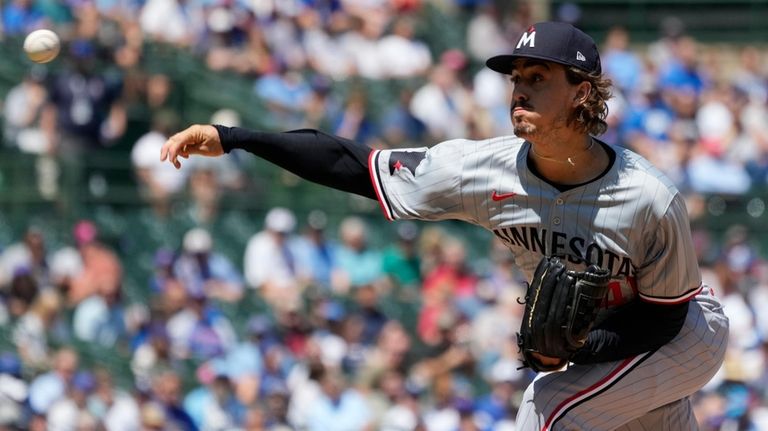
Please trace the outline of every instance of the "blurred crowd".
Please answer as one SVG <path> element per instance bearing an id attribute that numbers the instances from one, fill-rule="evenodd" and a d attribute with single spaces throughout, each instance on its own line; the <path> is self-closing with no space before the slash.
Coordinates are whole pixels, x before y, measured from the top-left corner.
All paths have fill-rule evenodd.
<path id="1" fill-rule="evenodd" d="M 161 247 L 152 252 L 151 270 L 143 277 L 142 295 L 127 296 L 123 282 L 128 255 L 101 238 L 99 226 L 87 219 L 76 222 L 65 244 L 50 248 L 40 227 L 31 224 L 19 242 L 5 245 L 0 258 L 0 324 L 9 340 L 0 351 L 0 430 L 258 430 L 511 431 L 522 394 L 535 375 L 520 366 L 515 334 L 522 315 L 523 280 L 502 243 L 490 238 L 481 254 L 471 258 L 466 239 L 439 226 L 397 222 L 392 239 L 379 244 L 371 242 L 369 221 L 350 215 L 336 225 L 329 224 L 325 213 L 316 209 L 300 220 L 290 209 L 275 206 L 266 213 L 261 229 L 248 238 L 239 262 L 228 258 L 207 228 L 193 227 L 183 234 L 174 248 Z M 715 378 L 694 397 L 695 412 L 703 430 L 760 430 L 768 427 L 768 320 L 758 311 L 768 306 L 768 261 L 760 257 L 744 226 L 732 226 L 719 246 L 705 229 L 693 232 L 704 281 L 721 297 L 732 328 L 726 362 Z"/>
<path id="2" fill-rule="evenodd" d="M 511 87 L 504 77 L 481 66 L 488 56 L 509 51 L 517 36 L 542 13 L 536 2 L 525 0 L 510 2 L 486 0 L 287 0 L 283 1 L 177 0 L 67 1 L 11 0 L 2 7 L 2 31 L 6 37 L 21 36 L 34 28 L 52 27 L 64 38 L 64 53 L 56 69 L 31 68 L 27 78 L 5 97 L 4 131 L 6 143 L 23 151 L 73 157 L 96 148 L 108 148 L 122 141 L 131 146 L 145 133 L 165 136 L 184 125 L 184 89 L 175 88 L 174 68 L 148 58 L 147 46 L 172 46 L 199 58 L 208 70 L 252 80 L 251 94 L 265 110 L 264 123 L 275 129 L 316 127 L 377 147 L 431 144 L 456 137 L 482 138 L 510 133 L 508 106 Z M 701 44 L 672 16 L 659 24 L 659 37 L 650 43 L 636 44 L 621 26 L 611 27 L 599 42 L 605 71 L 616 83 L 605 141 L 633 148 L 667 172 L 683 190 L 695 193 L 742 194 L 765 187 L 768 171 L 767 80 L 764 53 L 756 44 L 725 48 Z M 397 83 L 381 92 L 374 83 Z M 177 187 L 178 180 L 164 179 L 167 189 Z M 578 14 L 570 13 L 558 18 L 579 20 Z M 436 29 L 437 19 L 446 24 Z"/>
<path id="3" fill-rule="evenodd" d="M 51 251 L 40 229 L 31 225 L 20 242 L 7 245 L 0 257 L 0 323 L 8 329 L 15 349 L 0 352 L 0 423 L 5 429 L 56 430 L 493 430 L 514 429 L 514 417 L 521 392 L 533 376 L 518 367 L 515 333 L 522 310 L 516 299 L 524 294 L 508 253 L 499 242 L 488 243 L 487 257 L 470 262 L 464 241 L 436 226 L 423 229 L 409 221 L 398 224 L 393 241 L 380 247 L 372 245 L 366 220 L 349 215 L 337 226 L 329 226 L 324 212 L 314 210 L 301 222 L 290 209 L 275 207 L 266 213 L 262 230 L 249 237 L 240 263 L 226 258 L 207 229 L 196 227 L 186 231 L 175 249 L 156 249 L 142 298 L 132 301 L 124 296 L 122 280 L 124 265 L 119 250 L 101 241 L 98 225 L 83 219 L 72 228 L 71 243 Z M 81 343 L 95 344 L 116 355 L 125 355 L 131 376 L 117 376 L 104 357 L 81 366 Z M 261 303 L 243 314 L 232 313 L 233 303 Z"/>
<path id="4" fill-rule="evenodd" d="M 1 6 L 2 35 L 13 39 L 41 26 L 56 29 L 64 41 L 62 57 L 52 67 L 34 66 L 4 98 L 2 116 L 4 149 L 39 155 L 39 192 L 55 197 L 57 163 L 75 163 L 89 151 L 127 146 L 139 191 L 157 218 L 169 217 L 174 199 L 189 197 L 192 228 L 176 238 L 173 247 L 154 250 L 150 270 L 140 276 L 146 295 L 128 298 L 123 281 L 130 253 L 101 239 L 99 224 L 87 219 L 73 225 L 67 243 L 51 249 L 40 226 L 30 225 L 22 237 L 0 244 L 0 322 L 13 343 L 0 353 L 0 430 L 399 430 L 512 430 L 521 392 L 534 376 L 518 367 L 516 340 L 523 282 L 502 245 L 492 240 L 472 259 L 465 239 L 439 227 L 398 222 L 389 242 L 375 244 L 365 219 L 349 217 L 334 225 L 321 210 L 298 217 L 288 208 L 272 208 L 235 259 L 224 253 L 208 226 L 220 216 L 222 190 L 240 190 L 248 180 L 236 157 L 193 161 L 180 172 L 158 161 L 159 146 L 185 123 L 184 91 L 166 66 L 149 61 L 148 46 L 171 46 L 201 60 L 208 70 L 248 79 L 274 130 L 314 126 L 377 147 L 425 145 L 457 137 L 481 138 L 510 133 L 508 106 L 511 88 L 505 77 L 481 67 L 486 57 L 509 50 L 520 32 L 536 21 L 535 1 L 433 0 L 78 0 L 9 0 Z M 768 80 L 763 51 L 756 45 L 739 47 L 737 55 L 697 42 L 677 20 L 663 20 L 657 41 L 639 46 L 621 26 L 610 29 L 600 41 L 603 67 L 616 83 L 604 141 L 633 148 L 669 174 L 686 194 L 738 195 L 764 188 L 768 171 Z M 723 299 L 733 332 L 725 365 L 713 381 L 694 398 L 702 430 L 768 430 L 768 318 L 758 310 L 768 308 L 768 264 L 746 227 L 732 226 L 723 239 L 696 228 L 694 238 L 706 283 Z M 92 344 L 125 359 L 130 375 L 120 375 L 82 350 Z M 209 121 L 238 126 L 244 113 L 222 108 Z M 396 93 L 371 95 L 376 83 L 395 83 Z"/>

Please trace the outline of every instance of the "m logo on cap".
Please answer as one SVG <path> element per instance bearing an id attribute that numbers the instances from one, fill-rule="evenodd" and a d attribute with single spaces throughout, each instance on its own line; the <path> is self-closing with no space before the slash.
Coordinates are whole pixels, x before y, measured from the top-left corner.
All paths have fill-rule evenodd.
<path id="1" fill-rule="evenodd" d="M 523 46 L 528 46 L 534 49 L 535 45 L 535 37 L 536 33 L 535 28 L 531 28 L 527 33 L 523 33 L 515 49 L 519 49 Z"/>

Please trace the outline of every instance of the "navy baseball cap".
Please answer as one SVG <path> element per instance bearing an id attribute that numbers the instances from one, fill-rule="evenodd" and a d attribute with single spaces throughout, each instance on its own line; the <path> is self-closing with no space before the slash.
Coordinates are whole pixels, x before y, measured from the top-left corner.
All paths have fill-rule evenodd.
<path id="1" fill-rule="evenodd" d="M 601 63 L 597 47 L 593 39 L 588 35 L 570 24 L 562 22 L 547 21 L 534 24 L 527 29 L 520 37 L 515 48 L 511 54 L 494 56 L 486 61 L 487 67 L 499 73 L 511 74 L 513 61 L 518 58 L 533 58 L 576 67 L 589 73 L 601 74 Z"/>

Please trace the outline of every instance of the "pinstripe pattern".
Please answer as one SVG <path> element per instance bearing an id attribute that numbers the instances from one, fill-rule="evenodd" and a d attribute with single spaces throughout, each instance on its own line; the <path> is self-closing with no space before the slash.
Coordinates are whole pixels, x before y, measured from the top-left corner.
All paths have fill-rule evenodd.
<path id="1" fill-rule="evenodd" d="M 687 397 L 705 384 L 719 368 L 724 355 L 728 324 L 711 292 L 703 293 L 684 201 L 672 183 L 646 160 L 626 149 L 604 145 L 615 153 L 615 162 L 601 178 L 562 192 L 532 173 L 526 164 L 530 144 L 516 137 L 502 137 L 481 141 L 455 140 L 443 142 L 433 147 L 408 150 L 424 152 L 424 157 L 412 173 L 410 169 L 389 170 L 402 150 L 373 151 L 370 161 L 371 178 L 387 219 L 413 218 L 427 220 L 461 219 L 490 230 L 511 249 L 516 264 L 530 279 L 542 255 L 564 257 L 570 269 L 582 269 L 592 262 L 608 269 L 613 276 L 607 305 L 614 308 L 638 297 L 650 302 L 669 303 L 692 301 L 685 326 L 674 340 L 656 351 L 622 361 L 588 366 L 573 365 L 565 371 L 543 375 L 529 386 L 516 423 L 520 430 L 611 430 L 623 425 L 630 430 L 676 430 L 695 429 Z"/>
<path id="2" fill-rule="evenodd" d="M 574 394 L 559 404 L 547 418 L 542 430 L 545 431 L 551 429 L 563 417 L 574 408 L 587 401 L 594 398 L 607 391 L 641 363 L 650 356 L 650 352 L 646 354 L 632 357 L 620 362 L 608 375 L 601 379 L 591 386 Z"/>
<path id="3" fill-rule="evenodd" d="M 590 262 L 609 268 L 616 280 L 609 299 L 611 306 L 621 305 L 638 295 L 649 302 L 672 303 L 684 301 L 695 295 L 701 283 L 684 203 L 675 186 L 646 160 L 627 149 L 609 146 L 616 154 L 615 163 L 607 173 L 595 181 L 561 192 L 532 173 L 526 164 L 530 144 L 516 137 L 501 137 L 480 141 L 458 139 L 444 142 L 433 147 L 407 150 L 425 152 L 426 156 L 414 173 L 404 168 L 391 174 L 388 168 L 393 151 L 374 151 L 371 156 L 371 177 L 386 217 L 390 219 L 414 218 L 428 220 L 456 219 L 469 221 L 494 232 L 512 251 L 516 265 L 530 277 L 542 255 L 559 255 L 568 259 L 571 269 L 583 269 Z M 517 193 L 514 197 L 499 201 L 491 199 L 492 192 L 502 194 Z"/>
<path id="4" fill-rule="evenodd" d="M 619 362 L 586 366 L 574 365 L 563 372 L 546 374 L 537 379 L 527 390 L 517 421 L 518 431 L 547 430 L 613 430 L 625 424 L 632 430 L 675 431 L 697 429 L 689 414 L 687 397 L 703 386 L 718 370 L 724 356 L 727 340 L 728 325 L 717 300 L 706 292 L 692 300 L 684 327 L 675 339 L 652 354 Z M 606 388 L 600 391 L 592 386 Z M 629 363 L 634 360 L 634 369 Z"/>

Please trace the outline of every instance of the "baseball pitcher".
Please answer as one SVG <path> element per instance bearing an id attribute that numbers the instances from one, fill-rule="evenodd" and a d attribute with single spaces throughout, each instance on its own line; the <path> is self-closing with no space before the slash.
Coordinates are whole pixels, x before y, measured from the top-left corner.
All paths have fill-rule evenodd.
<path id="1" fill-rule="evenodd" d="M 160 155 L 178 168 L 189 155 L 219 156 L 238 147 L 283 167 L 311 181 L 378 200 L 386 219 L 463 220 L 490 230 L 505 243 L 530 281 L 525 298 L 525 314 L 518 338 L 523 364 L 541 372 L 526 390 L 516 421 L 519 430 L 698 430 L 689 397 L 710 380 L 723 362 L 729 324 L 716 297 L 702 282 L 693 248 L 684 200 L 672 182 L 646 160 L 627 149 L 606 144 L 595 138 L 605 131 L 610 81 L 603 77 L 598 51 L 592 38 L 569 24 L 543 21 L 525 31 L 511 54 L 489 58 L 486 66 L 509 77 L 514 90 L 509 109 L 515 135 L 476 141 L 461 139 L 446 141 L 428 148 L 373 150 L 351 141 L 311 129 L 272 133 L 213 125 L 194 125 L 168 139 Z"/>

